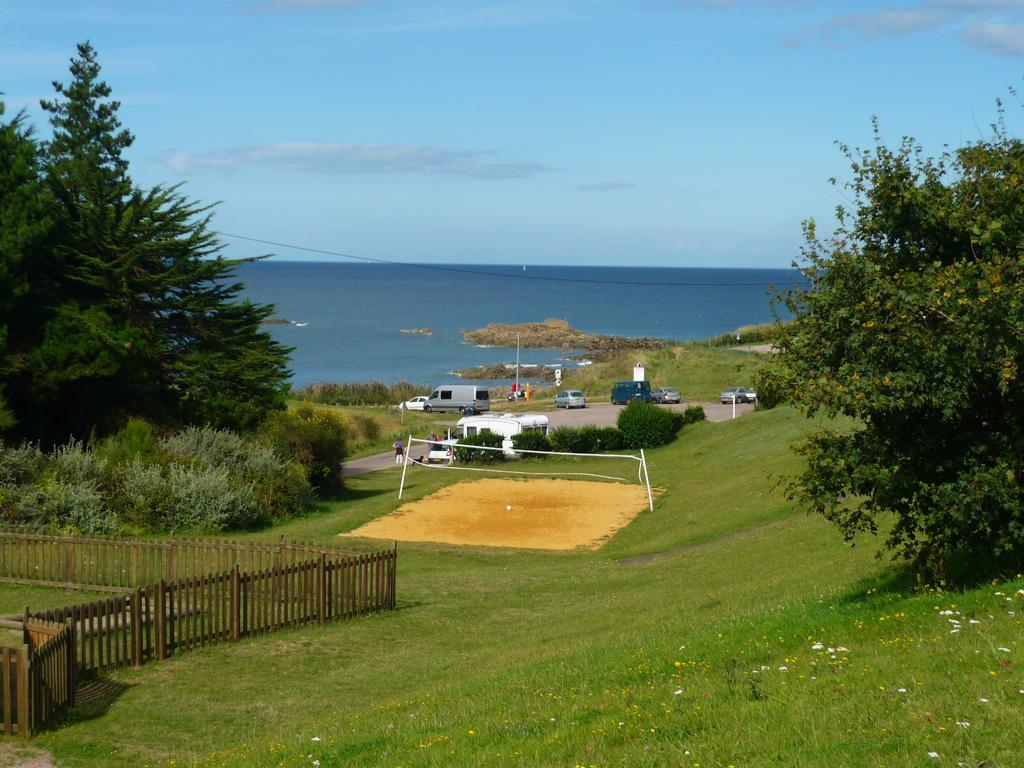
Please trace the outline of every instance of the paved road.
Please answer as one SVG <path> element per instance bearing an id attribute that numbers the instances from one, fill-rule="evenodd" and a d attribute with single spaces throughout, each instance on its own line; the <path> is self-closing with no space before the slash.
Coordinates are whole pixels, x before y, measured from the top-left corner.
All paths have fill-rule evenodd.
<path id="1" fill-rule="evenodd" d="M 546 405 L 536 411 L 548 415 L 550 427 L 591 425 L 602 426 L 615 426 L 621 407 L 606 403 L 591 405 L 584 409 L 555 409 Z M 343 476 L 355 476 L 382 469 L 395 465 L 393 452 L 346 461 L 343 466 Z M 733 406 L 716 403 L 702 403 L 707 419 L 713 422 L 721 422 L 732 418 Z M 735 413 L 738 417 L 753 410 L 753 404 L 736 404 Z M 672 410 L 684 410 L 689 404 L 663 406 Z"/>

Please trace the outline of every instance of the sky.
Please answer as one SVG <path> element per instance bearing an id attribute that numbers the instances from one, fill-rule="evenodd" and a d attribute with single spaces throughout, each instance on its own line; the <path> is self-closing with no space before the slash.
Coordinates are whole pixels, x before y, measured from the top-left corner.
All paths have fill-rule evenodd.
<path id="1" fill-rule="evenodd" d="M 127 154 L 137 184 L 180 183 L 190 199 L 217 204 L 214 226 L 219 231 L 368 258 L 429 262 L 704 267 L 788 267 L 799 254 L 802 221 L 813 216 L 826 233 L 849 194 L 828 179 L 849 177 L 849 165 L 835 143 L 870 147 L 874 115 L 887 142 L 914 135 L 931 154 L 986 137 L 1003 98 L 1010 130 L 1019 136 L 1024 108 L 1010 92 L 1024 75 L 1024 0 L 802 0 L 541 0 L 454 2 L 379 0 L 240 0 L 112 1 L 0 0 L 0 86 L 8 118 L 22 108 L 44 139 L 49 129 L 38 101 L 52 95 L 52 80 L 66 81 L 76 42 L 91 40 L 135 143 Z M 225 237 L 227 255 L 309 260 L 333 258 Z"/>

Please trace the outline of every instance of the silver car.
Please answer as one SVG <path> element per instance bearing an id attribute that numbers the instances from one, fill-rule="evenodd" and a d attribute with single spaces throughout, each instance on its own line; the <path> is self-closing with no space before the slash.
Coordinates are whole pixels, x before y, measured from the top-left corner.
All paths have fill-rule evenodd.
<path id="1" fill-rule="evenodd" d="M 671 387 L 658 387 L 651 391 L 651 400 L 656 403 L 669 404 L 677 404 L 681 402 L 681 395 L 678 389 Z"/>
<path id="2" fill-rule="evenodd" d="M 737 403 L 752 403 L 757 401 L 757 395 L 754 389 L 744 387 L 732 387 L 719 394 L 720 403 L 724 404 Z"/>
<path id="3" fill-rule="evenodd" d="M 555 407 L 574 408 L 585 408 L 587 404 L 585 396 L 583 392 L 578 390 L 567 390 L 557 393 L 555 400 Z"/>

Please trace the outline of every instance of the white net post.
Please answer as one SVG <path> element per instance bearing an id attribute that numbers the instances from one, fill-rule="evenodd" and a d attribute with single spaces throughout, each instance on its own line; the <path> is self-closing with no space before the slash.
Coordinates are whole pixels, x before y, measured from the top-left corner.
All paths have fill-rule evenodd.
<path id="1" fill-rule="evenodd" d="M 641 464 L 644 478 L 644 482 L 646 489 L 649 502 L 649 511 L 653 511 L 653 500 L 649 478 L 646 459 L 643 448 L 640 449 L 641 459 Z"/>
<path id="2" fill-rule="evenodd" d="M 398 496 L 398 499 L 401 500 L 408 467 L 409 455 L 411 447 L 412 439 L 411 432 L 410 434 L 404 448 L 403 459 L 403 467 Z"/>

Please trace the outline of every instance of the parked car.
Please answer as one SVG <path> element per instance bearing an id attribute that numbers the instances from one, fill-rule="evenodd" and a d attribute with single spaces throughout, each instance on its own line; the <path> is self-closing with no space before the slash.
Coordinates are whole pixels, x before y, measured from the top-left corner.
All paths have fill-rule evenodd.
<path id="1" fill-rule="evenodd" d="M 651 400 L 656 403 L 668 404 L 673 403 L 677 404 L 681 402 L 681 395 L 678 389 L 671 387 L 658 387 L 651 391 Z"/>
<path id="2" fill-rule="evenodd" d="M 578 390 L 567 390 L 558 393 L 555 398 L 555 407 L 574 408 L 585 408 L 587 404 L 585 396 L 583 392 Z"/>
<path id="3" fill-rule="evenodd" d="M 407 410 L 414 410 L 423 411 L 424 407 L 428 400 L 428 396 L 417 396 L 400 404 L 400 407 L 403 407 Z"/>
<path id="4" fill-rule="evenodd" d="M 647 402 L 651 401 L 651 389 L 649 381 L 621 381 L 616 383 L 613 388 L 611 395 L 611 400 L 612 404 L 627 405 L 632 399 L 638 399 Z"/>
<path id="5" fill-rule="evenodd" d="M 751 388 L 743 387 L 732 387 L 720 393 L 719 397 L 721 404 L 730 404 L 735 401 L 737 403 L 751 403 L 756 402 L 757 398 L 756 391 Z"/>

